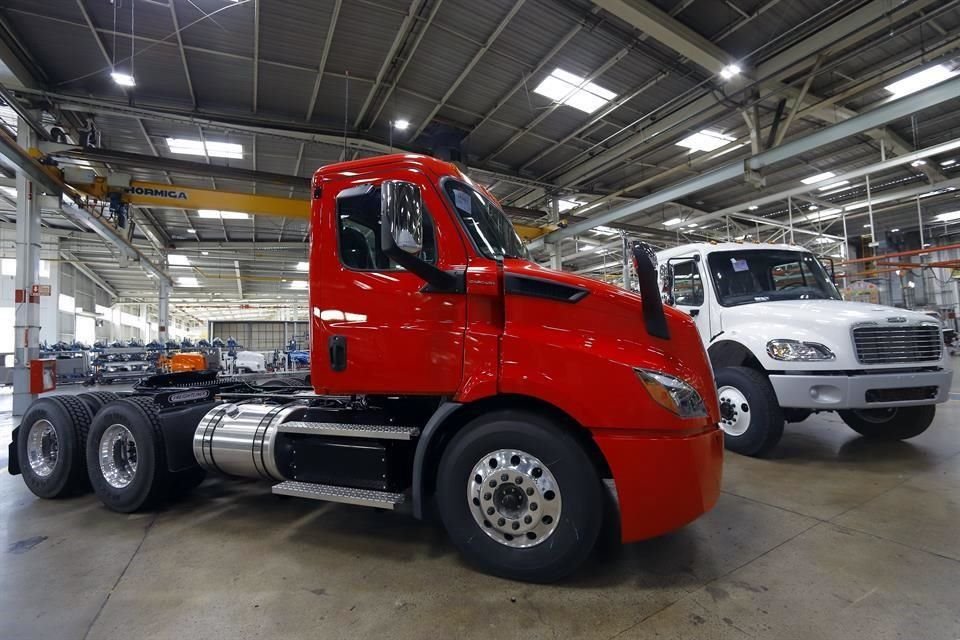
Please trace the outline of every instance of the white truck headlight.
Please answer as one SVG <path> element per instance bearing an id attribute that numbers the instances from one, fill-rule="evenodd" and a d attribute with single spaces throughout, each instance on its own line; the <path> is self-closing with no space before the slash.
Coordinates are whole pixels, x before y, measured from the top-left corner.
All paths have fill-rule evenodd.
<path id="1" fill-rule="evenodd" d="M 634 368 L 634 370 L 650 396 L 655 402 L 678 416 L 687 418 L 707 416 L 706 408 L 701 396 L 691 385 L 676 377 L 658 371 L 639 368 Z"/>
<path id="2" fill-rule="evenodd" d="M 775 360 L 784 361 L 823 361 L 834 360 L 836 356 L 828 347 L 818 343 L 800 341 L 788 339 L 774 339 L 767 343 L 766 348 L 768 355 Z"/>

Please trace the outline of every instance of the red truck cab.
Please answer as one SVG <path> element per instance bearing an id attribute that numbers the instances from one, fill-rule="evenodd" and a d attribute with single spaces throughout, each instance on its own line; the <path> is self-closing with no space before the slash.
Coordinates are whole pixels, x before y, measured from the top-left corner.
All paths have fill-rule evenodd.
<path id="1" fill-rule="evenodd" d="M 575 441 L 595 478 L 611 478 L 615 487 L 624 542 L 660 535 L 688 523 L 714 506 L 719 494 L 723 444 L 712 372 L 694 324 L 687 315 L 669 308 L 661 310 L 665 337 L 654 336 L 645 322 L 642 296 L 598 281 L 542 268 L 529 260 L 524 246 L 496 202 L 454 165 L 421 155 L 397 154 L 325 166 L 314 174 L 309 295 L 313 352 L 311 376 L 316 393 L 438 397 L 462 418 L 441 421 L 433 438 L 420 456 L 423 469 L 436 468 L 451 437 L 471 419 L 494 413 L 507 423 L 514 414 L 518 425 L 532 417 Z M 414 491 L 444 500 L 443 470 L 414 478 Z M 488 534 L 499 535 L 496 523 L 475 518 Z M 454 489 L 462 494 L 466 476 Z"/>

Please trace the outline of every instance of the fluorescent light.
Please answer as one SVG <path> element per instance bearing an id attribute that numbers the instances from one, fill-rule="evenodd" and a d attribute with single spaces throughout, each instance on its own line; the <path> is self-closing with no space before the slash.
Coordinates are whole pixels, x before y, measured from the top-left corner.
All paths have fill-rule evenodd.
<path id="1" fill-rule="evenodd" d="M 12 198 L 17 198 L 17 191 L 15 187 L 4 186 L 0 187 L 0 191 L 6 194 Z"/>
<path id="2" fill-rule="evenodd" d="M 171 138 L 167 137 L 166 141 L 170 152 L 177 154 L 218 157 L 233 159 L 243 159 L 243 148 L 241 144 L 224 142 L 206 141 L 191 139 Z"/>
<path id="3" fill-rule="evenodd" d="M 184 255 L 171 254 L 167 256 L 169 265 L 177 267 L 189 267 L 191 263 L 188 257 Z"/>
<path id="4" fill-rule="evenodd" d="M 947 222 L 955 220 L 960 219 L 960 211 L 953 211 L 939 214 L 935 216 L 935 220 L 939 222 Z"/>
<path id="5" fill-rule="evenodd" d="M 197 232 L 196 230 L 191 228 L 192 229 L 187 229 L 187 233 L 192 234 L 196 234 Z"/>
<path id="6" fill-rule="evenodd" d="M 190 277 L 178 277 L 176 280 L 176 286 L 183 287 L 198 287 L 200 286 L 196 277 L 188 276 Z"/>
<path id="7" fill-rule="evenodd" d="M 401 131 L 406 130 L 410 126 L 410 122 L 405 119 L 398 119 L 393 122 L 394 128 Z"/>
<path id="8" fill-rule="evenodd" d="M 834 172 L 827 171 L 819 174 L 814 175 L 800 181 L 804 184 L 809 185 L 813 184 L 827 180 L 836 176 Z"/>
<path id="9" fill-rule="evenodd" d="M 614 236 L 621 233 L 612 227 L 606 227 L 601 225 L 590 230 L 598 233 L 603 236 Z"/>
<path id="10" fill-rule="evenodd" d="M 808 208 L 808 210 L 813 211 L 815 211 L 819 209 L 820 208 L 816 205 L 810 205 Z"/>
<path id="11" fill-rule="evenodd" d="M 302 281 L 298 280 L 290 282 L 290 289 L 301 290 L 306 290 L 308 287 L 308 281 Z"/>
<path id="12" fill-rule="evenodd" d="M 692 151 L 701 151 L 710 152 L 725 146 L 736 140 L 736 138 L 732 136 L 708 129 L 704 129 L 685 138 L 676 143 L 676 145 L 690 149 Z"/>
<path id="13" fill-rule="evenodd" d="M 670 227 L 678 225 L 682 223 L 682 219 L 680 218 L 674 218 L 664 222 L 663 225 L 667 227 Z"/>
<path id="14" fill-rule="evenodd" d="M 894 228 L 890 230 L 891 233 L 895 233 L 900 232 L 900 229 L 898 228 Z"/>
<path id="15" fill-rule="evenodd" d="M 820 191 L 824 191 L 829 190 L 849 184 L 849 180 L 843 180 L 841 181 L 835 182 L 822 187 L 817 188 Z"/>
<path id="16" fill-rule="evenodd" d="M 616 94 L 592 82 L 587 82 L 586 78 L 577 76 L 562 69 L 557 68 L 535 88 L 534 92 L 549 98 L 556 102 L 576 108 L 587 113 L 592 113 L 616 98 Z"/>
<path id="17" fill-rule="evenodd" d="M 699 225 L 697 223 L 693 222 L 692 222 L 687 225 L 688 228 L 695 228 Z"/>
<path id="18" fill-rule="evenodd" d="M 912 167 L 917 167 L 922 166 L 927 164 L 925 160 L 921 159 L 920 159 L 913 161 L 911 164 Z"/>
<path id="19" fill-rule="evenodd" d="M 948 167 L 954 165 L 958 161 L 954 159 L 950 159 L 943 162 L 941 164 L 942 167 Z"/>
<path id="20" fill-rule="evenodd" d="M 309 263 L 305 261 L 302 261 L 297 263 L 296 267 L 295 267 L 297 271 L 308 271 L 309 269 Z"/>
<path id="21" fill-rule="evenodd" d="M 209 255 L 209 251 L 203 251 L 200 253 L 204 256 L 208 256 Z"/>
<path id="22" fill-rule="evenodd" d="M 885 89 L 897 98 L 905 96 L 940 83 L 956 75 L 958 73 L 949 69 L 943 65 L 937 65 L 913 74 L 905 78 L 885 87 Z"/>
<path id="23" fill-rule="evenodd" d="M 871 228 L 872 226 L 872 225 L 868 223 L 863 225 L 864 228 Z"/>
<path id="24" fill-rule="evenodd" d="M 814 240 L 815 245 L 816 244 L 827 244 L 836 242 L 836 241 L 830 238 L 823 237 L 819 237 Z"/>
<path id="25" fill-rule="evenodd" d="M 855 184 L 848 184 L 850 185 L 841 186 L 835 189 L 829 191 L 825 191 L 822 195 L 827 196 L 836 194 L 845 191 L 859 187 L 861 185 Z"/>
<path id="26" fill-rule="evenodd" d="M 753 211 L 758 210 L 759 207 L 756 205 L 752 205 L 748 207 L 749 212 L 750 211 Z"/>
<path id="27" fill-rule="evenodd" d="M 727 64 L 720 72 L 721 78 L 728 80 L 733 78 L 741 73 L 741 68 L 736 64 Z"/>
<path id="28" fill-rule="evenodd" d="M 249 218 L 249 214 L 243 212 L 227 211 L 205 209 L 201 209 L 197 211 L 200 218 L 216 219 L 220 219 L 224 220 L 229 219 L 245 219 Z"/>
<path id="29" fill-rule="evenodd" d="M 115 83 L 122 86 L 132 87 L 136 85 L 135 79 L 132 75 L 120 72 L 115 71 L 110 74 Z"/>

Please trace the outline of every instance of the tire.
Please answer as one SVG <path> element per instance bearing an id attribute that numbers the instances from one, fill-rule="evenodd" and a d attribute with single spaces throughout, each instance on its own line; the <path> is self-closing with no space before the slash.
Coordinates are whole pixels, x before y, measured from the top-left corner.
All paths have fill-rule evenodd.
<path id="1" fill-rule="evenodd" d="M 54 396 L 39 399 L 32 403 L 23 417 L 18 431 L 17 454 L 24 482 L 33 494 L 42 498 L 52 499 L 89 490 L 84 452 L 88 433 L 93 416 L 87 405 L 74 396 Z"/>
<path id="2" fill-rule="evenodd" d="M 922 406 L 898 407 L 888 409 L 844 410 L 838 412 L 842 420 L 855 431 L 866 438 L 881 440 L 905 440 L 919 435 L 928 429 L 934 419 L 936 411 L 936 405 L 920 405 Z"/>
<path id="3" fill-rule="evenodd" d="M 458 432 L 443 452 L 438 472 L 436 498 L 440 516 L 452 540 L 466 560 L 483 571 L 508 579 L 544 583 L 556 581 L 581 567 L 595 545 L 603 520 L 603 492 L 599 476 L 589 456 L 573 435 L 541 416 L 523 411 L 500 410 L 475 419 Z M 498 453 L 501 461 L 495 472 L 487 460 Z M 492 508 L 500 510 L 495 521 L 486 519 L 486 510 Z M 490 482 L 502 482 L 491 492 L 484 491 Z M 509 482 L 501 481 L 502 473 L 512 474 Z M 481 485 L 476 483 L 476 476 L 484 474 Z M 515 537 L 513 525 L 520 526 Z M 516 476 L 521 476 L 521 483 L 515 483 Z"/>
<path id="4" fill-rule="evenodd" d="M 738 366 L 721 368 L 716 374 L 721 413 L 721 428 L 724 432 L 724 448 L 744 455 L 757 457 L 765 455 L 776 446 L 782 436 L 785 421 L 784 414 L 778 403 L 774 390 L 764 374 L 753 369 Z"/>
<path id="5" fill-rule="evenodd" d="M 100 409 L 105 405 L 120 398 L 119 394 L 112 392 L 98 391 L 100 392 L 88 392 L 80 394 L 77 397 L 87 405 L 90 410 L 94 417 Z"/>
<path id="6" fill-rule="evenodd" d="M 163 435 L 158 415 L 152 399 L 146 397 L 134 396 L 112 402 L 101 409 L 91 426 L 86 455 L 89 478 L 95 493 L 109 509 L 123 513 L 130 513 L 152 507 L 166 498 L 171 482 L 171 475 L 167 467 Z M 104 445 L 111 441 L 115 444 L 112 451 Z"/>

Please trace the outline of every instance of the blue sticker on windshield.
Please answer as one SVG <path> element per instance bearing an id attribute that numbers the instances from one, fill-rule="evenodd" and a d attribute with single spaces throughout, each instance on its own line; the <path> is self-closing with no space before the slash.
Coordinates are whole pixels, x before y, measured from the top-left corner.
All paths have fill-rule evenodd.
<path id="1" fill-rule="evenodd" d="M 742 259 L 731 258 L 731 262 L 733 267 L 734 272 L 743 272 L 749 270 L 748 264 L 746 260 Z"/>

